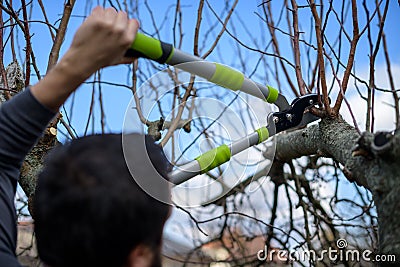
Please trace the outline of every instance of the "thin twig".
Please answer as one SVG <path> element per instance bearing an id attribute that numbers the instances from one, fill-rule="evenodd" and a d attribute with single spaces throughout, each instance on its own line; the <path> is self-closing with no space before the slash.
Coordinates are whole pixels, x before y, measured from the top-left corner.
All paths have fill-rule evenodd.
<path id="1" fill-rule="evenodd" d="M 294 34 L 293 43 L 293 50 L 295 59 L 295 63 L 296 69 L 295 67 L 296 76 L 301 96 L 306 94 L 305 85 L 304 81 L 302 77 L 302 72 L 301 67 L 300 56 L 299 35 L 300 35 L 299 31 L 298 18 L 298 9 L 297 4 L 295 0 L 291 0 L 292 7 L 293 23 Z"/>
<path id="2" fill-rule="evenodd" d="M 215 40 L 207 52 L 205 52 L 202 56 L 202 58 L 205 58 L 209 56 L 215 48 L 223 34 L 226 30 L 226 28 L 231 16 L 233 13 L 236 6 L 238 2 L 238 0 L 235 0 L 224 21 L 222 24 L 222 28 L 219 33 L 215 39 Z M 209 4 L 208 0 L 206 0 L 206 2 L 209 8 L 212 9 L 210 4 Z"/>
<path id="3" fill-rule="evenodd" d="M 52 67 L 57 63 L 61 46 L 64 40 L 67 28 L 75 2 L 75 0 L 69 0 L 71 1 L 67 1 L 64 7 L 63 13 L 58 31 L 50 53 L 48 62 L 47 71 L 45 72 L 49 72 Z"/>
<path id="4" fill-rule="evenodd" d="M 339 112 L 340 107 L 347 89 L 350 76 L 353 64 L 354 63 L 355 53 L 360 35 L 359 34 L 358 17 L 357 8 L 357 4 L 356 0 L 352 0 L 352 7 L 353 37 L 350 45 L 350 49 L 347 64 L 347 66 L 344 73 L 342 81 L 342 92 L 339 92 L 336 102 L 332 110 L 332 114 L 336 116 Z"/>
<path id="5" fill-rule="evenodd" d="M 318 14 L 314 0 L 310 0 L 311 4 L 312 5 L 310 5 L 313 16 L 315 23 L 315 30 L 317 42 L 318 52 L 318 65 L 319 73 L 320 85 L 322 89 L 322 95 L 325 108 L 327 114 L 332 115 L 332 111 L 331 109 L 328 95 L 326 78 L 325 69 L 324 54 L 323 49 L 324 51 L 323 44 L 323 38 L 321 30 L 321 20 Z"/>
<path id="6" fill-rule="evenodd" d="M 30 82 L 31 66 L 31 50 L 32 52 L 30 33 L 28 19 L 27 12 L 26 8 L 27 8 L 25 0 L 21 0 L 22 4 L 23 17 L 24 21 L 24 29 L 25 27 L 24 35 L 26 43 L 26 48 L 25 55 L 26 53 L 25 60 L 25 87 L 29 86 Z"/>

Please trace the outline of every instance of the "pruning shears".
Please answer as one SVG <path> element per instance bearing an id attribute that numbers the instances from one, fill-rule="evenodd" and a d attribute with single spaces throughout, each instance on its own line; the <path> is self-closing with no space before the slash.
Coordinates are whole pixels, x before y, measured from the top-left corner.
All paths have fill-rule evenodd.
<path id="1" fill-rule="evenodd" d="M 319 119 L 319 117 L 312 115 L 308 110 L 320 103 L 318 94 L 309 94 L 294 99 L 290 105 L 286 98 L 276 89 L 268 85 L 263 85 L 255 82 L 244 76 L 244 74 L 227 66 L 218 63 L 206 61 L 199 57 L 184 52 L 176 48 L 172 45 L 143 34 L 138 33 L 130 49 L 126 52 L 126 56 L 135 57 L 142 57 L 150 59 L 162 64 L 167 64 L 201 77 L 213 83 L 234 91 L 238 90 L 257 97 L 277 106 L 280 111 L 269 113 L 267 119 L 267 125 L 256 130 L 252 133 L 228 145 L 224 144 L 208 151 L 197 157 L 192 161 L 181 166 L 172 171 L 169 175 L 170 181 L 177 185 L 182 183 L 199 174 L 203 174 L 229 161 L 231 157 L 243 151 L 248 148 L 261 143 L 265 141 L 272 136 L 283 131 L 299 128 Z"/>

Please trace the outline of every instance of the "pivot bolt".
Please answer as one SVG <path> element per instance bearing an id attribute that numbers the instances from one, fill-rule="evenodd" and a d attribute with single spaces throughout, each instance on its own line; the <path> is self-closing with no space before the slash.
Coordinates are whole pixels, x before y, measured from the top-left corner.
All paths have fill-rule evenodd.
<path id="1" fill-rule="evenodd" d="M 289 113 L 287 114 L 286 115 L 287 120 L 292 121 L 293 117 L 293 115 Z"/>

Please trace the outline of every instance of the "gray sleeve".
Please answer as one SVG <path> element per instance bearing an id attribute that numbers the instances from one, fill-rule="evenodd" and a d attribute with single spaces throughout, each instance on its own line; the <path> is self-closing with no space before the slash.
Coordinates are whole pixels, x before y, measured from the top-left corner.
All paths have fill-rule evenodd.
<path id="1" fill-rule="evenodd" d="M 44 130 L 55 114 L 38 102 L 31 93 L 29 88 L 28 88 L 0 106 L 0 266 L 5 267 L 9 267 L 20 266 L 16 258 L 15 252 L 17 235 L 16 224 L 17 217 L 14 205 L 14 201 L 17 183 L 20 174 L 19 170 L 26 155 L 34 145 L 42 134 Z"/>

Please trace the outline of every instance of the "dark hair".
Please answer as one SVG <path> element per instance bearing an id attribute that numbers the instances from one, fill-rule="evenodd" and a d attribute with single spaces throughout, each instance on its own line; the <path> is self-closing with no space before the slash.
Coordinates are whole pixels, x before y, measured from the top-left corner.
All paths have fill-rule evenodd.
<path id="1" fill-rule="evenodd" d="M 43 170 L 39 175 L 34 203 L 35 217 L 35 229 L 39 255 L 43 262 L 53 267 L 66 267 L 74 266 L 119 267 L 123 265 L 132 249 L 139 244 L 147 245 L 156 251 L 160 249 L 163 227 L 169 213 L 169 206 L 151 197 L 141 189 L 132 177 L 125 161 L 122 143 L 122 134 L 108 134 L 90 136 L 74 140 L 68 144 L 57 148 L 46 158 Z M 168 163 L 161 148 L 155 144 L 152 139 L 136 134 L 124 135 L 128 140 L 143 140 L 152 163 L 159 173 L 166 178 L 168 170 Z M 137 157 L 144 157 L 144 151 L 137 151 Z M 164 193 L 169 195 L 169 188 L 160 188 Z M 134 166 L 139 169 L 150 168 L 153 166 Z M 150 180 L 154 177 L 145 177 Z"/>

